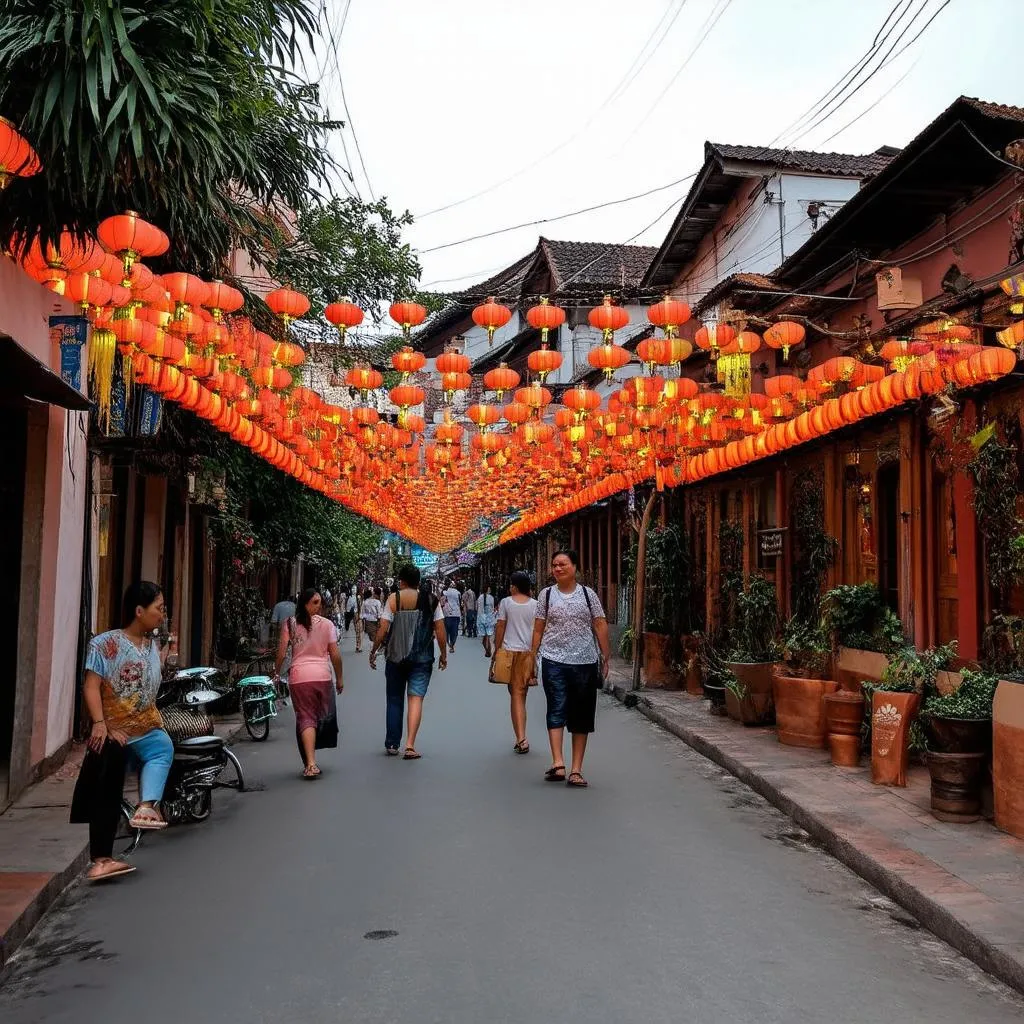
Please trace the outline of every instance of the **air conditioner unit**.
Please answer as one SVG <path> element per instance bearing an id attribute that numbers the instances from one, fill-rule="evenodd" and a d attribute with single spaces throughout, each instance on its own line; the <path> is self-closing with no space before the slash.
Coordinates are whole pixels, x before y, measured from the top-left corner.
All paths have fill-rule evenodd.
<path id="1" fill-rule="evenodd" d="M 876 274 L 878 305 L 879 311 L 914 309 L 922 304 L 922 287 L 920 279 L 904 278 L 900 267 L 891 267 Z"/>

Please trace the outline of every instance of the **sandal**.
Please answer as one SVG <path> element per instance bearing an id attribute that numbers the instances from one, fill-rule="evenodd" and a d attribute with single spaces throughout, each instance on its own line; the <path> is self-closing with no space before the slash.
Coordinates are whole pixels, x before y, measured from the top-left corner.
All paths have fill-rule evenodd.
<path id="1" fill-rule="evenodd" d="M 589 785 L 581 772 L 571 772 L 566 780 L 567 786 L 578 788 L 585 788 Z"/>
<path id="2" fill-rule="evenodd" d="M 105 881 L 128 874 L 133 873 L 137 870 L 136 866 L 124 862 L 112 861 L 113 868 L 97 874 L 86 873 L 85 880 L 88 883 L 95 883 Z"/>
<path id="3" fill-rule="evenodd" d="M 564 781 L 566 777 L 565 774 L 565 765 L 554 765 L 546 771 L 544 777 L 545 781 L 553 782 Z"/>
<path id="4" fill-rule="evenodd" d="M 530 750 L 530 746 L 528 741 L 524 740 L 516 743 L 514 747 L 514 752 L 517 754 L 528 754 Z"/>
<path id="5" fill-rule="evenodd" d="M 411 760 L 420 759 L 421 755 L 413 748 L 407 747 L 403 755 L 403 760 Z"/>
<path id="6" fill-rule="evenodd" d="M 303 778 L 308 779 L 315 779 L 321 776 L 321 771 L 317 764 L 306 766 L 303 771 Z"/>
<path id="7" fill-rule="evenodd" d="M 168 824 L 159 814 L 154 808 L 144 807 L 137 808 L 129 822 L 130 827 L 139 830 L 161 830 L 167 828 Z"/>

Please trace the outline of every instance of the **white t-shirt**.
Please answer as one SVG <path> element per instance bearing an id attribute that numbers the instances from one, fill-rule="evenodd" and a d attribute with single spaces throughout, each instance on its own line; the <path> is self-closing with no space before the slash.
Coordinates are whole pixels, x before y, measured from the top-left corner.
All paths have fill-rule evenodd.
<path id="1" fill-rule="evenodd" d="M 497 621 L 507 623 L 502 645 L 503 649 L 516 652 L 530 651 L 531 647 L 536 614 L 537 600 L 530 598 L 521 603 L 508 596 L 500 602 L 497 614 Z"/>
<path id="2" fill-rule="evenodd" d="M 364 599 L 361 615 L 362 620 L 379 620 L 381 617 L 382 606 L 380 601 L 375 598 Z"/>
<path id="3" fill-rule="evenodd" d="M 357 608 L 357 599 L 356 595 L 350 595 L 347 600 L 346 605 L 346 612 L 355 612 Z"/>
<path id="4" fill-rule="evenodd" d="M 495 604 L 495 600 L 494 596 L 488 593 L 482 593 L 477 600 L 477 607 L 478 617 L 486 618 L 494 613 Z"/>
<path id="5" fill-rule="evenodd" d="M 394 613 L 390 607 L 389 602 L 385 602 L 382 608 L 380 615 L 381 621 L 392 622 L 394 618 Z M 444 617 L 440 602 L 435 608 L 433 622 L 442 621 Z M 412 609 L 402 609 L 405 610 L 414 610 Z"/>
<path id="6" fill-rule="evenodd" d="M 538 597 L 536 617 L 547 620 L 540 647 L 540 657 L 566 664 L 591 664 L 599 661 L 599 651 L 594 637 L 592 619 L 605 618 L 605 613 L 597 595 L 593 590 L 577 584 L 575 590 L 565 595 L 555 585 L 544 589 Z M 586 596 L 590 597 L 589 611 Z"/>
<path id="7" fill-rule="evenodd" d="M 443 598 L 445 606 L 444 615 L 450 617 L 460 617 L 461 611 L 461 594 L 456 588 L 452 587 L 444 591 Z"/>

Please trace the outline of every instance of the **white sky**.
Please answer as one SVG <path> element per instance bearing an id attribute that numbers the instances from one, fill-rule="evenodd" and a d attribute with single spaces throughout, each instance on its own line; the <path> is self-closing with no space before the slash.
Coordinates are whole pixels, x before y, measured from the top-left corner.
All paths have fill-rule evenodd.
<path id="1" fill-rule="evenodd" d="M 701 166 L 704 140 L 766 146 L 823 95 L 865 54 L 894 3 L 904 17 L 871 65 L 876 65 L 922 3 L 924 12 L 892 53 L 911 39 L 945 0 L 540 0 L 325 0 L 332 24 L 339 25 L 348 7 L 339 48 L 344 88 L 373 191 L 418 217 L 406 236 L 418 251 L 488 231 L 639 193 L 681 178 Z M 961 93 L 1008 104 L 1024 104 L 1017 54 L 1024 0 L 952 0 L 920 38 L 808 136 L 787 135 L 777 145 L 855 153 L 906 143 Z M 423 284 L 445 290 L 469 286 L 531 251 L 539 234 L 558 239 L 623 243 L 664 211 L 666 215 L 636 240 L 638 244 L 660 244 L 689 182 L 645 198 L 554 223 L 423 254 Z M 333 115 L 343 116 L 330 44 L 321 39 L 316 54 L 327 62 L 323 91 Z M 485 189 L 514 174 L 514 179 L 471 202 L 425 217 L 426 212 Z M 345 138 L 360 193 L 369 195 L 348 129 Z M 633 66 L 639 73 L 608 103 L 607 99 Z M 633 64 L 659 21 L 662 26 L 639 63 Z M 696 46 L 710 19 L 724 11 L 701 46 Z M 864 116 L 829 142 L 828 137 L 865 111 Z"/>

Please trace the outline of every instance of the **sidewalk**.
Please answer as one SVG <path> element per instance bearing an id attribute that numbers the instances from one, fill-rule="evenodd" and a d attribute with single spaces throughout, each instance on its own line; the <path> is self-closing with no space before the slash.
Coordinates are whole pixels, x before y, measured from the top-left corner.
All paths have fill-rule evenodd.
<path id="1" fill-rule="evenodd" d="M 77 878 L 88 862 L 88 827 L 68 823 L 71 799 L 85 749 L 84 744 L 75 744 L 69 756 L 57 771 L 28 789 L 0 815 L 0 969 L 59 895 Z M 230 740 L 243 728 L 239 715 L 221 719 L 215 726 L 216 733 Z"/>
<path id="2" fill-rule="evenodd" d="M 705 700 L 678 691 L 648 690 L 630 693 L 630 667 L 614 661 L 606 691 L 638 711 L 741 780 L 793 819 L 831 854 L 915 916 L 925 927 L 1005 983 L 1024 993 L 1024 843 L 996 829 L 989 821 L 960 825 L 939 822 L 929 811 L 929 778 L 926 768 L 912 768 L 907 789 L 876 786 L 870 782 L 869 768 L 843 769 L 832 766 L 827 752 L 782 746 L 771 728 L 746 728 L 726 718 L 709 715 Z"/>

